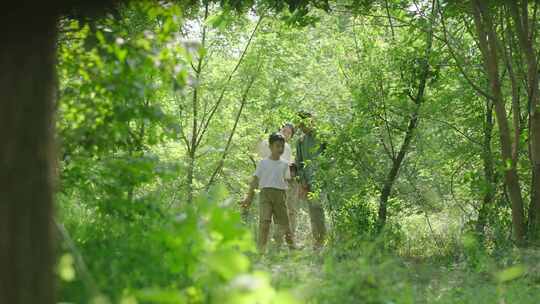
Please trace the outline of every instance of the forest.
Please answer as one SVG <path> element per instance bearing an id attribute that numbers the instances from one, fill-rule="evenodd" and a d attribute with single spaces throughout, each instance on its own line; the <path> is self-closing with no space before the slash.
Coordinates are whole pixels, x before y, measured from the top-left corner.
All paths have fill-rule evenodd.
<path id="1" fill-rule="evenodd" d="M 9 1 L 0 21 L 0 139 L 0 304 L 173 304 L 524 303 L 540 303 L 540 18 L 540 1 L 516 0 L 205 0 L 189 1 L 53 0 L 49 1 Z M 285 165 L 284 187 L 267 186 L 265 160 Z"/>

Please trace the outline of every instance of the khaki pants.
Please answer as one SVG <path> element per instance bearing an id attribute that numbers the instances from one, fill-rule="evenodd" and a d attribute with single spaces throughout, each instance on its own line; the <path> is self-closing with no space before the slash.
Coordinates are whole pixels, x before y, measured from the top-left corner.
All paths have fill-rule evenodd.
<path id="1" fill-rule="evenodd" d="M 259 228 L 259 242 L 258 247 L 261 252 L 265 251 L 272 219 L 277 223 L 280 237 L 284 236 L 289 247 L 294 247 L 293 240 L 288 217 L 286 203 L 286 191 L 284 190 L 269 188 L 262 188 L 260 195 L 260 205 Z"/>
<path id="2" fill-rule="evenodd" d="M 309 187 L 304 186 L 300 185 L 300 187 L 304 187 L 300 191 L 301 195 L 307 202 L 312 234 L 314 241 L 314 247 L 319 248 L 323 246 L 326 237 L 325 214 L 322 205 L 320 197 L 316 198 L 312 197 L 309 191 Z"/>
<path id="3" fill-rule="evenodd" d="M 320 201 L 319 200 L 310 199 L 308 202 L 308 209 L 310 218 L 312 234 L 315 242 L 314 245 L 315 248 L 320 248 L 324 243 L 326 235 L 325 216 L 324 210 Z"/>
<path id="4" fill-rule="evenodd" d="M 291 180 L 288 184 L 288 189 L 286 192 L 286 202 L 287 212 L 289 220 L 289 224 L 291 233 L 294 240 L 297 228 L 297 218 L 299 210 L 299 204 L 298 193 L 299 185 L 297 181 Z M 273 235 L 277 245 L 280 246 L 283 239 L 283 235 L 280 232 L 279 226 L 276 220 L 273 217 Z"/>
<path id="5" fill-rule="evenodd" d="M 300 206 L 299 205 L 298 191 L 299 185 L 297 181 L 294 180 L 289 183 L 289 188 L 287 194 L 287 205 L 290 225 L 293 236 L 294 237 L 296 233 L 297 227 L 297 219 Z"/>

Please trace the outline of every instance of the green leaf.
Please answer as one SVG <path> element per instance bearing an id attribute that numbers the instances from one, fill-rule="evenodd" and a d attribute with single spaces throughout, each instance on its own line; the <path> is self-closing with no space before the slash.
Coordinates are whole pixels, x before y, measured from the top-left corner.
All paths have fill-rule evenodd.
<path id="1" fill-rule="evenodd" d="M 74 267 L 74 259 L 71 254 L 64 254 L 60 259 L 58 266 L 58 273 L 61 279 L 65 281 L 70 282 L 74 280 L 76 276 L 76 273 Z"/>
<path id="2" fill-rule="evenodd" d="M 230 251 L 217 252 L 209 255 L 206 259 L 206 264 L 214 271 L 221 275 L 224 279 L 229 280 L 241 273 L 247 272 L 249 268 L 250 263 L 247 257 L 240 253 L 235 251 L 230 250 Z"/>
<path id="3" fill-rule="evenodd" d="M 502 283 L 517 279 L 525 274 L 525 269 L 522 265 L 518 265 L 506 269 L 497 273 L 496 274 L 495 276 L 498 282 Z"/>

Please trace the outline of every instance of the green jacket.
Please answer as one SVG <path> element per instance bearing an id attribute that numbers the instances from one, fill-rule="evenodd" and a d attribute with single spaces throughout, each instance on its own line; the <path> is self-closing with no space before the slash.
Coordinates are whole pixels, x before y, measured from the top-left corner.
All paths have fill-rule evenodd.
<path id="1" fill-rule="evenodd" d="M 318 167 L 317 160 L 318 156 L 322 153 L 324 146 L 317 138 L 315 134 L 311 133 L 309 134 L 305 134 L 300 138 L 296 144 L 296 157 L 295 162 L 297 167 L 298 173 L 299 178 L 302 183 L 307 183 L 308 185 L 312 185 L 314 178 L 314 174 Z"/>

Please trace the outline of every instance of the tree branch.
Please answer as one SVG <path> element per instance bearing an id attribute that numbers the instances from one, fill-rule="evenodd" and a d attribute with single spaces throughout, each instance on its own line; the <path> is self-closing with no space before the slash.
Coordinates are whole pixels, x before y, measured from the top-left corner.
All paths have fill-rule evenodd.
<path id="1" fill-rule="evenodd" d="M 259 69 L 257 69 L 254 76 L 250 80 L 242 96 L 241 100 L 241 104 L 236 116 L 234 124 L 230 134 L 218 165 L 212 174 L 206 187 L 207 190 L 213 184 L 215 179 L 221 171 L 223 167 L 226 158 L 230 149 L 231 144 L 238 125 L 239 121 L 247 100 L 248 94 L 257 76 Z"/>
<path id="2" fill-rule="evenodd" d="M 225 93 L 232 78 L 235 73 L 243 61 L 247 52 L 258 29 L 264 18 L 264 16 L 261 16 L 258 21 L 248 40 L 240 57 L 237 63 L 226 79 L 225 83 L 218 99 L 212 108 L 208 116 L 204 115 L 203 118 L 204 124 L 201 131 L 198 139 L 197 140 L 197 146 L 201 142 L 205 134 L 212 119 L 223 100 Z"/>

